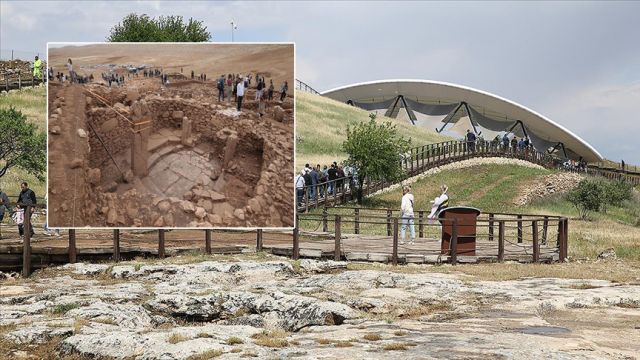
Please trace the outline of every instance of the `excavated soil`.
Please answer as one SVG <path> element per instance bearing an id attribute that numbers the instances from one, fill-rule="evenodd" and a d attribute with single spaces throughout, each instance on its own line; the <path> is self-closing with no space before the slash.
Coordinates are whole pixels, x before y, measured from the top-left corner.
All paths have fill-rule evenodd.
<path id="1" fill-rule="evenodd" d="M 99 58 L 103 49 L 88 45 L 85 55 L 77 49 L 61 48 L 50 54 L 54 66 L 63 58 L 75 56 L 74 66 L 81 75 L 93 74 L 96 82 L 87 84 L 51 83 L 49 89 L 49 188 L 50 226 L 61 227 L 288 227 L 293 225 L 293 97 L 288 97 L 283 101 L 266 101 L 266 113 L 260 117 L 255 99 L 255 81 L 246 92 L 242 110 L 238 113 L 232 100 L 219 101 L 215 81 L 171 80 L 170 85 L 163 85 L 159 77 L 127 76 L 123 86 L 107 86 L 99 75 L 106 69 L 124 69 L 132 63 L 152 63 L 154 67 L 175 67 L 176 60 L 187 74 L 192 69 L 176 59 L 176 55 L 161 56 L 160 48 L 155 45 L 147 48 L 156 57 L 144 57 L 136 62 L 131 58 L 119 58 L 111 50 L 109 58 Z M 293 46 L 287 45 L 285 50 L 262 45 L 255 48 L 245 46 L 239 50 L 225 45 L 223 49 L 230 50 L 229 69 L 238 69 L 237 59 L 243 58 L 244 73 L 279 74 L 274 83 L 292 73 Z M 195 59 L 190 63 L 198 71 L 203 64 Z M 215 67 L 225 66 L 217 54 Z M 277 55 L 281 60 L 257 61 Z M 265 63 L 272 67 L 260 72 Z M 118 59 L 123 63 L 107 64 Z"/>

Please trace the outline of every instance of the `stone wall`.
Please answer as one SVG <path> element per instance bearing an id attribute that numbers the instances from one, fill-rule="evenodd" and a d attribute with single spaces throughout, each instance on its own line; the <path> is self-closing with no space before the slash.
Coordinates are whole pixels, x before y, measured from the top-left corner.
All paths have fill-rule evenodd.
<path id="1" fill-rule="evenodd" d="M 91 125 L 101 139 L 104 145 L 99 141 L 97 136 L 91 130 L 89 138 L 90 151 L 89 156 L 89 163 L 91 167 L 101 167 L 110 160 L 109 156 L 105 148 L 113 155 L 117 154 L 130 148 L 132 141 L 132 137 L 131 124 L 125 119 L 117 114 L 113 109 L 104 107 L 95 107 L 87 112 L 87 120 Z M 121 112 L 124 112 L 125 107 L 121 107 Z"/>

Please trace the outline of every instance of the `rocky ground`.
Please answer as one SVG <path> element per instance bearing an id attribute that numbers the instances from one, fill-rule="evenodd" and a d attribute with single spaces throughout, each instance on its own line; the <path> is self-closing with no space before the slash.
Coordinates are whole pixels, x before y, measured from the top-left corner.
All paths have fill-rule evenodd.
<path id="1" fill-rule="evenodd" d="M 522 186 L 519 190 L 519 195 L 514 200 L 514 205 L 523 206 L 528 204 L 538 199 L 544 198 L 553 195 L 557 195 L 564 194 L 574 189 L 584 177 L 584 174 L 575 173 L 561 172 L 544 176 L 529 183 Z"/>
<path id="2" fill-rule="evenodd" d="M 10 277 L 0 281 L 0 350 L 2 358 L 47 357 L 138 359 L 193 359 L 255 357 L 260 358 L 348 358 L 352 359 L 427 358 L 486 358 L 633 359 L 640 351 L 640 286 L 597 280 L 575 280 L 548 278 L 527 278 L 503 282 L 482 281 L 470 276 L 429 272 L 429 266 L 406 266 L 390 272 L 366 265 L 355 266 L 341 262 L 293 261 L 255 257 L 251 260 L 234 262 L 205 258 L 199 262 L 169 263 L 73 264 L 40 272 L 27 281 Z"/>

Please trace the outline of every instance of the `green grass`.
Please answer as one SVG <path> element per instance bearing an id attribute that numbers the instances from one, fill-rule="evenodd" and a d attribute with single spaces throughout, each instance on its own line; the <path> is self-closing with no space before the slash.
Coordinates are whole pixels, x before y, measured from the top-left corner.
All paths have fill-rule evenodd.
<path id="1" fill-rule="evenodd" d="M 27 116 L 28 121 L 37 125 L 40 130 L 45 131 L 46 127 L 46 88 L 43 86 L 32 88 L 26 88 L 21 91 L 14 91 L 8 94 L 4 93 L 0 96 L 0 108 L 8 108 L 13 107 L 20 111 Z M 45 182 L 40 181 L 34 176 L 21 169 L 15 167 L 8 170 L 6 174 L 0 179 L 0 190 L 11 196 L 17 196 L 20 191 L 20 183 L 26 181 L 39 198 L 43 198 L 46 191 Z"/>
<path id="2" fill-rule="evenodd" d="M 8 108 L 13 107 L 21 111 L 27 117 L 28 121 L 38 126 L 39 130 L 46 131 L 46 89 L 43 85 L 31 88 L 26 88 L 20 91 L 14 91 L 8 94 L 4 93 L 0 96 L 0 108 Z"/>
<path id="3" fill-rule="evenodd" d="M 340 161 L 346 159 L 346 155 L 341 149 L 341 144 L 346 138 L 346 129 L 348 124 L 369 120 L 369 112 L 323 97 L 298 91 L 296 101 L 296 168 L 301 169 L 305 163 L 327 165 L 334 161 Z M 389 120 L 396 124 L 399 134 L 404 137 L 412 139 L 412 145 L 416 146 L 451 140 L 449 137 L 412 125 L 407 122 L 380 116 L 379 120 Z"/>

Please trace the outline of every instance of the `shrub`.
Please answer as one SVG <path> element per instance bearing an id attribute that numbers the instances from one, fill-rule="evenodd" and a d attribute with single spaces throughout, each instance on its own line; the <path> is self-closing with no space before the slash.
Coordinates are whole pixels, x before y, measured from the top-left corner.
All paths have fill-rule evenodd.
<path id="1" fill-rule="evenodd" d="M 586 219 L 588 215 L 591 211 L 599 211 L 603 201 L 604 192 L 603 185 L 599 182 L 586 179 L 582 179 L 576 188 L 567 194 L 566 199 L 575 206 L 578 211 L 579 215 L 582 219 Z"/>

